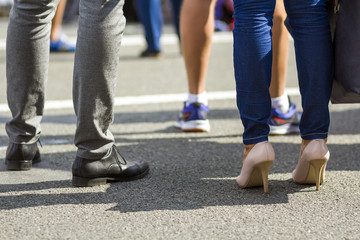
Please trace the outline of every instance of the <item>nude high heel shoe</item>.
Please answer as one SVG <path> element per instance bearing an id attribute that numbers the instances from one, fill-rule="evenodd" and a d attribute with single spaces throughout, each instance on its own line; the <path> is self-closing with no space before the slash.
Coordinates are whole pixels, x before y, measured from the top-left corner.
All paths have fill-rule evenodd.
<path id="1" fill-rule="evenodd" d="M 275 158 L 275 154 L 271 144 L 267 142 L 262 142 L 258 143 L 252 148 L 243 161 L 243 164 L 240 175 L 238 176 L 236 180 L 239 186 L 242 188 L 261 186 L 264 186 L 264 193 L 268 193 L 268 174 L 271 166 Z"/>
<path id="2" fill-rule="evenodd" d="M 304 148 L 302 152 L 299 157 L 298 163 L 295 169 L 292 174 L 294 182 L 301 184 L 316 184 L 316 189 L 318 192 L 320 185 L 324 182 L 326 165 L 329 159 L 330 155 L 324 139 L 316 139 L 310 141 Z"/>

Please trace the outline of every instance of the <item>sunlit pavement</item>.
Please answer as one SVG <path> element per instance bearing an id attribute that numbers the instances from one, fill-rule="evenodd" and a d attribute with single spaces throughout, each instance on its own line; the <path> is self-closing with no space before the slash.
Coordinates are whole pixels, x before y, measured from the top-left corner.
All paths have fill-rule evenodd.
<path id="1" fill-rule="evenodd" d="M 131 182 L 110 184 L 89 188 L 74 188 L 71 184 L 71 165 L 75 157 L 73 138 L 76 122 L 71 100 L 74 53 L 51 54 L 46 96 L 47 103 L 42 124 L 42 161 L 27 172 L 7 171 L 4 161 L 8 140 L 5 130 L 5 123 L 11 118 L 6 102 L 5 52 L 6 19 L 0 20 L 0 90 L 0 239 L 359 239 L 360 230 L 360 129 L 358 123 L 360 116 L 360 105 L 331 105 L 331 125 L 328 143 L 331 157 L 326 169 L 326 180 L 317 193 L 312 185 L 296 185 L 291 178 L 291 173 L 296 165 L 301 141 L 298 135 L 270 137 L 276 153 L 276 159 L 269 174 L 269 194 L 263 194 L 263 188 L 241 189 L 236 185 L 235 178 L 240 173 L 242 157 L 242 126 L 236 106 L 232 59 L 232 32 L 215 34 L 207 80 L 209 98 L 211 133 L 183 133 L 172 127 L 186 95 L 186 75 L 180 48 L 171 26 L 166 26 L 163 38 L 163 57 L 159 59 L 142 59 L 138 57 L 144 46 L 141 27 L 135 24 L 129 25 L 126 31 L 120 56 L 119 76 L 116 92 L 116 102 L 114 122 L 111 128 L 119 148 L 128 159 L 146 159 L 150 164 L 151 170 L 149 175 L 143 179 Z M 287 90 L 301 111 L 292 41 L 289 60 Z M 69 37 L 76 38 L 76 24 L 64 28 Z"/>

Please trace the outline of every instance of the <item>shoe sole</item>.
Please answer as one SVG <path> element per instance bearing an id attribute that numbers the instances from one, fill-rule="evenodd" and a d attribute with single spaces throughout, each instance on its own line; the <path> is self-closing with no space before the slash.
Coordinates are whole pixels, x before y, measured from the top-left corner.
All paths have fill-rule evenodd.
<path id="1" fill-rule="evenodd" d="M 107 177 L 99 178 L 89 178 L 73 176 L 72 181 L 72 185 L 76 187 L 91 187 L 100 185 L 104 185 L 108 183 L 109 182 L 122 182 L 131 181 L 143 178 L 144 177 L 148 174 L 149 170 L 149 168 L 142 173 L 133 177 L 127 178 L 111 178 Z"/>
<path id="2" fill-rule="evenodd" d="M 175 124 L 175 126 L 185 132 L 209 132 L 210 130 L 210 125 L 208 120 L 195 120 L 193 121 L 185 122 L 181 121 L 177 121 Z"/>
<path id="3" fill-rule="evenodd" d="M 17 161 L 19 160 L 14 161 L 10 161 L 7 159 L 6 158 L 5 163 L 7 166 L 7 170 L 20 171 L 27 171 L 31 169 L 32 168 L 32 164 L 38 163 L 42 160 L 41 159 L 27 160 Z"/>
<path id="4" fill-rule="evenodd" d="M 32 160 L 25 161 L 27 160 L 21 161 L 10 161 L 6 160 L 7 168 L 7 170 L 11 170 L 26 171 L 31 169 L 32 167 Z"/>

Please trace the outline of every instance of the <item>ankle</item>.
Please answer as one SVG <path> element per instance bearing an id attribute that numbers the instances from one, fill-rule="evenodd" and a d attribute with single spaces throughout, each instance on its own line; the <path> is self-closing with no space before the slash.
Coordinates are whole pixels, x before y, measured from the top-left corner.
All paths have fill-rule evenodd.
<path id="1" fill-rule="evenodd" d="M 251 149 L 257 144 L 251 144 L 247 145 L 244 145 L 243 160 L 244 161 L 249 153 L 250 153 Z"/>
<path id="2" fill-rule="evenodd" d="M 186 102 L 186 104 L 187 106 L 191 104 L 191 103 L 195 103 L 196 102 L 201 103 L 207 106 L 208 104 L 208 99 L 206 91 L 201 92 L 203 93 L 198 94 L 194 94 L 188 93 L 188 98 Z"/>
<path id="3" fill-rule="evenodd" d="M 310 142 L 314 140 L 308 140 L 302 139 L 301 146 L 300 155 L 301 155 L 303 151 Z M 327 142 L 327 138 L 323 139 L 321 139 L 325 141 L 326 144 Z"/>
<path id="4" fill-rule="evenodd" d="M 277 109 L 279 111 L 284 114 L 288 112 L 290 108 L 290 103 L 289 98 L 286 92 L 285 92 L 280 96 L 275 98 L 271 98 L 272 106 L 272 107 Z"/>

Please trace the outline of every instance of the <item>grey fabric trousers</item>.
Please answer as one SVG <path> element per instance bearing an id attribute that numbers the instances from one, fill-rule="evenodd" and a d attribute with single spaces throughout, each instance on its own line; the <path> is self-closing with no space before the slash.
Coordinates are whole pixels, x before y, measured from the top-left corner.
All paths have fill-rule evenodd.
<path id="1" fill-rule="evenodd" d="M 73 97 L 74 107 L 77 118 L 77 125 L 74 143 L 78 147 L 77 156 L 90 159 L 98 159 L 104 157 L 114 143 L 114 138 L 109 129 L 113 119 L 114 92 L 116 84 L 119 59 L 119 50 L 125 25 L 125 18 L 123 14 L 123 8 L 124 0 L 81 0 L 79 11 L 79 24 L 74 67 L 73 90 Z M 48 76 L 49 51 L 51 23 L 59 0 L 15 0 L 10 15 L 7 37 L 6 59 L 7 79 L 7 95 L 9 107 L 13 117 L 6 125 L 6 130 L 11 143 L 30 144 L 35 142 L 39 139 L 41 132 L 40 124 L 43 113 L 45 88 Z"/>

